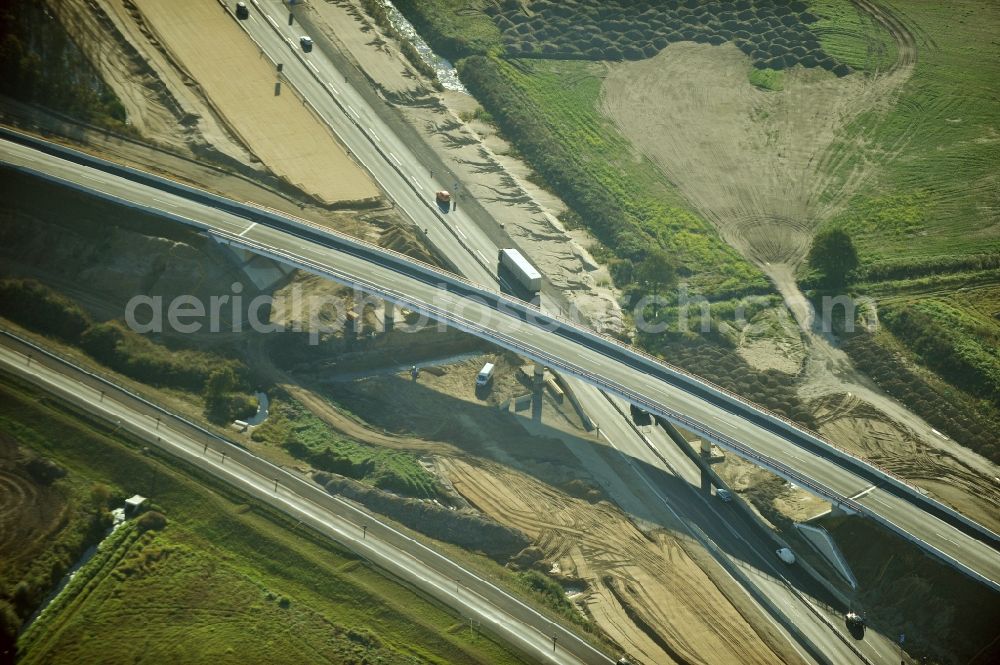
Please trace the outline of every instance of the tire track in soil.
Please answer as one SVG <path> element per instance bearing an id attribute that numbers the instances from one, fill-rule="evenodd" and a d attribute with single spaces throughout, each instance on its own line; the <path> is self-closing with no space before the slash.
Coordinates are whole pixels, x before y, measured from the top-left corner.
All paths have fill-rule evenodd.
<path id="1" fill-rule="evenodd" d="M 440 467 L 458 493 L 477 509 L 504 525 L 524 531 L 564 575 L 585 579 L 590 586 L 577 601 L 609 637 L 641 662 L 661 663 L 676 662 L 775 662 L 781 660 L 719 591 L 674 536 L 662 530 L 647 535 L 609 503 L 591 504 L 565 495 L 539 482 L 496 464 L 474 460 L 441 459 Z"/>

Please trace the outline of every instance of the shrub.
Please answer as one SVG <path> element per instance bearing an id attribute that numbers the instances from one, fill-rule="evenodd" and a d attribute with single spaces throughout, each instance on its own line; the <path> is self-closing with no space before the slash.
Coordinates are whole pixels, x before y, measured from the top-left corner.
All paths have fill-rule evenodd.
<path id="1" fill-rule="evenodd" d="M 26 470 L 31 477 L 40 484 L 44 485 L 48 485 L 65 476 L 67 472 L 56 463 L 46 458 L 33 457 L 25 465 Z"/>
<path id="2" fill-rule="evenodd" d="M 142 514 L 136 521 L 136 525 L 141 533 L 149 531 L 159 531 L 164 529 L 167 524 L 167 519 L 165 515 L 157 511 L 150 510 Z"/>
<path id="3" fill-rule="evenodd" d="M 46 286 L 32 279 L 5 279 L 0 281 L 0 311 L 3 315 L 20 324 L 37 332 L 52 335 L 65 341 L 76 342 L 90 324 L 89 318 L 78 305 Z"/>

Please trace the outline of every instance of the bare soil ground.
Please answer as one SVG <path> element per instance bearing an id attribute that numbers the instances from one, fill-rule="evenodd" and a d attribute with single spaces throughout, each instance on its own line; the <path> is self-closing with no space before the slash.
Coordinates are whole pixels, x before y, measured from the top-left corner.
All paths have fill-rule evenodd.
<path id="1" fill-rule="evenodd" d="M 150 142 L 196 153 L 208 150 L 250 164 L 253 156 L 239 142 L 189 79 L 176 69 L 164 52 L 154 46 L 137 10 L 129 0 L 52 0 L 51 6 L 67 31 L 81 47 L 124 105 L 128 123 Z"/>
<path id="2" fill-rule="evenodd" d="M 600 628 L 638 662 L 773 662 L 796 659 L 779 636 L 765 632 L 771 629 L 755 613 L 750 620 L 742 612 L 755 610 L 733 605 L 731 588 L 724 592 L 710 573 L 715 564 L 698 544 L 681 538 L 664 528 L 638 523 L 602 498 L 605 494 L 567 446 L 594 444 L 563 439 L 557 430 L 544 426 L 525 433 L 497 406 L 526 391 L 517 359 L 502 355 L 457 362 L 412 382 L 406 374 L 382 375 L 331 386 L 325 392 L 351 412 L 364 413 L 373 425 L 365 439 L 373 443 L 387 436 L 399 439 L 397 445 L 427 451 L 431 442 L 441 441 L 452 451 L 435 455 L 437 469 L 465 501 L 502 524 L 521 530 L 536 541 L 554 571 L 568 579 L 583 579 L 586 587 L 576 599 Z M 473 377 L 485 358 L 498 363 L 492 392 L 476 394 Z M 546 402 L 547 422 L 569 419 L 554 413 L 555 403 Z M 330 413 L 323 397 L 312 397 L 321 404 L 316 413 Z M 326 421 L 343 427 L 342 415 Z"/>
<path id="3" fill-rule="evenodd" d="M 147 27 L 183 71 L 204 90 L 206 96 L 250 150 L 275 173 L 325 203 L 358 202 L 377 198 L 380 193 L 365 172 L 353 162 L 325 125 L 305 107 L 288 86 L 283 86 L 280 94 L 275 94 L 276 75 L 268 60 L 260 58 L 259 52 L 232 17 L 216 3 L 190 0 L 167 4 L 145 0 L 138 0 L 136 4 Z"/>
<path id="4" fill-rule="evenodd" d="M 603 86 L 603 110 L 629 140 L 663 170 L 698 211 L 715 224 L 726 241 L 766 268 L 769 263 L 797 264 L 806 253 L 812 230 L 843 202 L 876 165 L 860 159 L 842 181 L 838 161 L 852 158 L 855 148 L 838 143 L 838 132 L 861 113 L 883 107 L 909 72 L 905 70 L 873 80 L 858 76 L 838 78 L 823 70 L 796 68 L 784 72 L 784 91 L 761 90 L 748 82 L 749 59 L 731 43 L 719 46 L 680 43 L 670 45 L 653 58 L 613 67 Z"/>
<path id="5" fill-rule="evenodd" d="M 588 585 L 576 599 L 609 636 L 639 662 L 771 663 L 782 657 L 770 650 L 743 617 L 729 604 L 675 537 L 663 531 L 648 536 L 619 510 L 604 502 L 595 505 L 568 496 L 526 475 L 492 463 L 453 459 L 442 460 L 439 465 L 457 490 L 467 501 L 498 521 L 521 531 L 537 541 L 548 561 L 566 577 L 584 579 Z"/>

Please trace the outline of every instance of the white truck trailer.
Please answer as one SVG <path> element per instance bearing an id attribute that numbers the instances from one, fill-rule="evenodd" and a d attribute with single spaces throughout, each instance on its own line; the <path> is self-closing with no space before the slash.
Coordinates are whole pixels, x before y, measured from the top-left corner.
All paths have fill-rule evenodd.
<path id="1" fill-rule="evenodd" d="M 533 294 L 538 293 L 541 288 L 541 275 L 523 255 L 518 250 L 510 248 L 506 248 L 499 251 L 498 259 L 501 266 L 507 269 L 518 281 L 523 287 Z"/>

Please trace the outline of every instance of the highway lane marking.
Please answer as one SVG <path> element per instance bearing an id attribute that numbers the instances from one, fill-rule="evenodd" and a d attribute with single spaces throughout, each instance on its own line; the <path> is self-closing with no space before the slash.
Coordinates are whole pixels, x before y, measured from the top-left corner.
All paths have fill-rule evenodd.
<path id="1" fill-rule="evenodd" d="M 953 540 L 947 537 L 942 534 L 935 532 L 935 535 L 952 544 L 958 546 L 960 546 L 960 544 Z"/>
<path id="2" fill-rule="evenodd" d="M 306 63 L 314 72 L 315 73 L 319 73 L 317 68 L 311 61 L 307 60 L 306 59 Z"/>
<path id="3" fill-rule="evenodd" d="M 360 118 L 360 114 L 350 105 L 347 105 L 347 107 L 352 114 L 357 118 Z"/>
<path id="4" fill-rule="evenodd" d="M 420 185 L 420 184 L 415 176 L 411 174 L 410 177 L 418 188 L 421 190 L 425 189 Z"/>
<path id="5" fill-rule="evenodd" d="M 372 128 L 369 127 L 369 132 L 374 139 L 379 142 L 381 142 L 379 138 Z"/>
<path id="6" fill-rule="evenodd" d="M 467 239 L 464 233 L 460 229 L 456 227 L 455 229 L 457 234 L 464 240 L 468 240 Z"/>
<path id="7" fill-rule="evenodd" d="M 877 488 L 874 484 L 866 489 L 860 492 L 849 498 L 851 500 L 856 500 L 861 498 L 865 496 Z"/>
<path id="8" fill-rule="evenodd" d="M 252 222 L 248 227 L 238 234 L 239 237 L 242 237 L 256 226 L 257 224 L 256 222 Z"/>
<path id="9" fill-rule="evenodd" d="M 275 29 L 278 29 L 278 26 L 276 22 L 269 14 L 265 14 L 265 16 L 269 22 L 273 25 Z M 288 39 L 287 36 L 286 39 Z"/>
<path id="10" fill-rule="evenodd" d="M 338 89 L 336 88 L 332 82 L 328 82 L 328 85 L 333 92 L 338 95 L 340 94 Z"/>
<path id="11" fill-rule="evenodd" d="M 486 258 L 481 251 L 477 248 L 475 251 L 483 260 L 485 263 L 486 259 Z"/>
<path id="12" fill-rule="evenodd" d="M 98 176 L 85 172 L 80 172 L 80 177 L 97 182 L 99 182 L 102 180 Z"/>
<path id="13" fill-rule="evenodd" d="M 389 156 L 395 161 L 398 166 L 402 166 L 402 164 L 400 160 L 396 157 L 394 153 L 390 152 L 389 151 Z"/>

